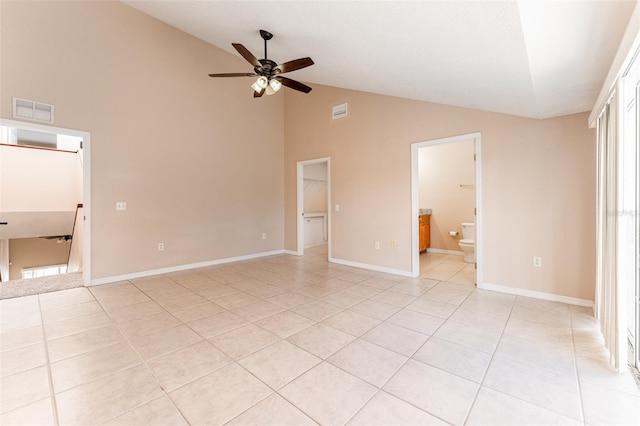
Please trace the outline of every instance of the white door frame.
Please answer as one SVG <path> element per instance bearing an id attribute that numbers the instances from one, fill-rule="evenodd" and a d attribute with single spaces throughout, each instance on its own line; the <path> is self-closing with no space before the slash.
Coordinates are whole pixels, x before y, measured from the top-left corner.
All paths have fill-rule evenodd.
<path id="1" fill-rule="evenodd" d="M 305 165 L 309 165 L 323 163 L 327 163 L 327 233 L 328 255 L 328 259 L 332 259 L 331 252 L 331 220 L 332 216 L 331 201 L 331 157 L 323 157 L 315 159 L 302 161 L 297 162 L 297 211 L 296 215 L 297 219 L 297 247 L 296 254 L 300 256 L 304 255 L 304 190 L 303 173 Z"/>
<path id="2" fill-rule="evenodd" d="M 91 182 L 91 136 L 90 132 L 57 127 L 22 121 L 4 119 L 0 118 L 0 125 L 28 130 L 60 134 L 78 137 L 82 138 L 83 188 L 83 205 L 84 221 L 83 244 L 83 281 L 85 286 L 91 285 Z"/>
<path id="3" fill-rule="evenodd" d="M 482 212 L 481 203 L 482 199 L 481 166 L 481 134 L 479 132 L 414 143 L 411 146 L 411 222 L 412 226 L 411 230 L 412 236 L 412 276 L 416 277 L 420 275 L 419 246 L 418 217 L 419 203 L 418 197 L 419 191 L 419 149 L 431 146 L 474 140 L 474 151 L 476 156 L 475 169 L 475 201 L 476 205 L 475 228 L 476 233 L 475 252 L 477 265 L 476 280 L 478 288 L 483 288 L 483 263 L 482 242 L 483 238 L 482 229 Z"/>
<path id="4" fill-rule="evenodd" d="M 628 315 L 635 315 L 635 341 L 633 342 L 634 348 L 634 358 L 633 362 L 637 370 L 640 370 L 640 226 L 637 219 L 640 215 L 640 197 L 638 193 L 640 190 L 640 162 L 636 162 L 636 167 L 636 227 L 636 252 L 635 299 L 635 313 L 628 313 Z M 640 152 L 640 124 L 636 129 L 635 141 L 636 149 L 636 157 Z M 640 81 L 636 88 L 636 103 L 640 102 Z M 640 107 L 636 104 L 636 119 L 640 120 Z"/>

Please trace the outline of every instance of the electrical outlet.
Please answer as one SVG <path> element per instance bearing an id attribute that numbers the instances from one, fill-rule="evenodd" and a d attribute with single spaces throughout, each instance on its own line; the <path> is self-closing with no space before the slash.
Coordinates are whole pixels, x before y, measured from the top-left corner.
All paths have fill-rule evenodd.
<path id="1" fill-rule="evenodd" d="M 267 239 L 267 235 L 266 233 L 262 233 L 262 239 L 265 240 Z"/>
<path id="2" fill-rule="evenodd" d="M 158 243 L 158 251 L 164 251 L 164 243 Z"/>
<path id="3" fill-rule="evenodd" d="M 123 211 L 127 209 L 126 204 L 126 202 L 116 202 L 116 210 L 121 211 Z"/>
<path id="4" fill-rule="evenodd" d="M 542 267 L 542 258 L 540 257 L 533 257 L 533 266 L 536 267 Z"/>
<path id="5" fill-rule="evenodd" d="M 340 206 L 339 204 L 335 204 L 335 210 L 336 212 L 340 210 Z"/>
<path id="6" fill-rule="evenodd" d="M 374 246 L 375 248 L 375 249 L 379 250 L 380 248 L 380 242 L 375 242 Z"/>

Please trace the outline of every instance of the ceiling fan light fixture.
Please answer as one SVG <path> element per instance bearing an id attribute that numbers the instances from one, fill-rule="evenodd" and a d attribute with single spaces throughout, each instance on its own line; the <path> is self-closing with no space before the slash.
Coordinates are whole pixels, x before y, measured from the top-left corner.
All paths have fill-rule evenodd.
<path id="1" fill-rule="evenodd" d="M 269 85 L 271 89 L 272 89 L 274 93 L 279 91 L 281 89 L 282 85 L 282 83 L 278 80 L 274 78 L 269 81 Z"/>
<path id="2" fill-rule="evenodd" d="M 251 85 L 255 92 L 260 92 L 267 87 L 268 83 L 267 77 L 261 76 Z"/>
<path id="3" fill-rule="evenodd" d="M 278 63 L 268 59 L 267 52 L 267 41 L 271 39 L 274 35 L 264 30 L 260 30 L 260 34 L 264 41 L 264 45 L 265 49 L 264 58 L 259 60 L 245 47 L 239 43 L 231 43 L 235 50 L 248 62 L 253 66 L 253 73 L 213 73 L 208 75 L 211 77 L 259 77 L 251 86 L 254 91 L 253 98 L 261 98 L 264 94 L 271 95 L 279 91 L 283 85 L 290 89 L 306 93 L 310 92 L 312 88 L 292 79 L 279 75 L 305 68 L 309 66 L 314 65 L 314 61 L 309 57 L 300 58 L 282 63 Z"/>

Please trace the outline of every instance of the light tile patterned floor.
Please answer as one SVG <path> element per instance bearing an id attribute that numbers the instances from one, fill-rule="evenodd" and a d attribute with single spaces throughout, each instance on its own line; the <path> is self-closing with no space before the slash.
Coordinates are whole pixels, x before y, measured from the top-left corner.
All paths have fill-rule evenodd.
<path id="1" fill-rule="evenodd" d="M 429 252 L 425 252 L 420 255 L 420 269 L 421 277 L 441 281 L 470 285 L 475 284 L 476 272 L 474 263 L 465 263 L 462 255 L 458 255 Z"/>
<path id="2" fill-rule="evenodd" d="M 302 258 L 285 255 L 88 288 L 80 288 L 1 301 L 1 424 L 166 425 L 194 424 L 275 425 L 475 424 L 494 425 L 640 424 L 640 393 L 630 374 L 616 374 L 609 366 L 590 309 L 478 290 L 473 286 L 468 266 L 449 256 L 431 256 L 421 278 L 411 279 L 326 263 L 323 248 L 311 250 Z"/>

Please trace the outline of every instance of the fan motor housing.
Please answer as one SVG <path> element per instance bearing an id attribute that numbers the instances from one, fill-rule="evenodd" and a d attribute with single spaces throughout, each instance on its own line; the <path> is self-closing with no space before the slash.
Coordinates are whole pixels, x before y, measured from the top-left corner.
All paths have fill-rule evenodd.
<path id="1" fill-rule="evenodd" d="M 259 75 L 265 76 L 270 78 L 279 73 L 281 71 L 277 67 L 277 63 L 271 60 L 267 59 L 259 59 L 259 61 L 262 65 L 262 67 L 257 67 L 259 66 L 254 67 L 254 71 Z"/>

